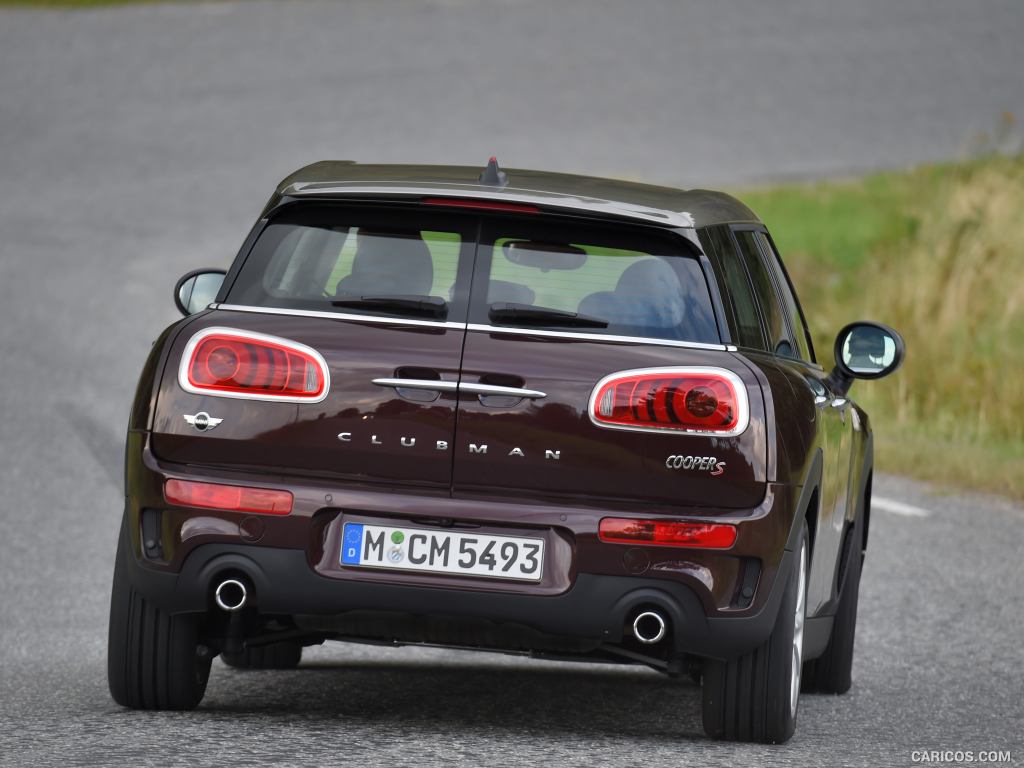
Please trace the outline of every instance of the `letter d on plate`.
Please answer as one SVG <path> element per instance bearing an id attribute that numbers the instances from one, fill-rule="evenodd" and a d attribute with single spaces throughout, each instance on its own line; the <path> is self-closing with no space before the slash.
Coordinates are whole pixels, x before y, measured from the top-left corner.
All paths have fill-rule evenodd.
<path id="1" fill-rule="evenodd" d="M 362 544 L 363 530 L 363 524 L 346 523 L 344 527 L 344 532 L 342 544 L 342 552 L 341 563 L 348 564 L 358 565 L 361 561 L 360 552 Z"/>

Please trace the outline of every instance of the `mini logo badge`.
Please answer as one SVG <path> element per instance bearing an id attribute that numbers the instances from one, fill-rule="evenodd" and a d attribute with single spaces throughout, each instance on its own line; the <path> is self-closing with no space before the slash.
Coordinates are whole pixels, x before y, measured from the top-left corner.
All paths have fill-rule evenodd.
<path id="1" fill-rule="evenodd" d="M 201 432 L 211 430 L 218 426 L 224 420 L 220 418 L 211 417 L 207 412 L 200 412 L 194 415 L 185 414 L 183 417 L 190 426 Z"/>

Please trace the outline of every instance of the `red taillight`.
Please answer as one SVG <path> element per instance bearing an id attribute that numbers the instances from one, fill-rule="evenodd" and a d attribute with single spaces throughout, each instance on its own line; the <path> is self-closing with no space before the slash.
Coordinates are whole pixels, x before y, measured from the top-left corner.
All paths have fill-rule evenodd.
<path id="1" fill-rule="evenodd" d="M 292 509 L 293 495 L 287 491 L 169 479 L 164 486 L 164 498 L 170 504 L 184 506 L 208 508 L 231 511 L 279 515 L 288 515 Z"/>
<path id="2" fill-rule="evenodd" d="M 541 211 L 535 205 L 467 198 L 439 198 L 429 197 L 422 200 L 423 205 L 451 207 L 519 213 L 537 214 Z"/>
<path id="3" fill-rule="evenodd" d="M 193 336 L 186 347 L 179 373 L 180 385 L 190 392 L 230 397 L 297 402 L 318 402 L 326 396 L 329 385 L 329 375 L 325 361 L 316 351 L 304 345 L 276 337 L 224 328 L 207 328 Z"/>
<path id="4" fill-rule="evenodd" d="M 737 375 L 724 369 L 712 368 L 680 367 L 622 371 L 610 375 L 599 381 L 592 394 L 589 408 L 592 421 L 599 426 L 644 431 L 678 431 L 726 436 L 738 435 L 746 429 L 749 418 L 746 390 Z"/>
<path id="5" fill-rule="evenodd" d="M 613 543 L 642 544 L 701 548 L 724 549 L 731 547 L 736 539 L 736 529 L 734 525 L 652 520 L 639 520 L 620 518 L 603 518 L 599 525 L 599 536 L 602 541 Z"/>

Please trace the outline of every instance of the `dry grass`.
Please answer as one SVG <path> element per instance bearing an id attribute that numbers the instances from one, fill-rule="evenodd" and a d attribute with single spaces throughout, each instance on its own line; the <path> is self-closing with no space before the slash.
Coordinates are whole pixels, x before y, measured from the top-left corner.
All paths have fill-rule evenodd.
<path id="1" fill-rule="evenodd" d="M 958 169 L 923 201 L 918 231 L 912 239 L 880 257 L 859 303 L 867 316 L 885 317 L 905 334 L 909 356 L 895 386 L 861 393 L 865 404 L 893 422 L 879 432 L 891 441 L 882 456 L 931 479 L 955 479 L 1024 498 L 1024 240 L 1021 229 L 1024 212 L 1024 157 L 992 159 Z"/>
<path id="2" fill-rule="evenodd" d="M 827 253 L 828 235 L 809 249 L 796 233 L 791 240 L 801 245 L 785 255 L 817 333 L 815 340 L 822 362 L 831 362 L 832 334 L 848 320 L 864 318 L 882 321 L 902 331 L 907 343 L 906 365 L 887 381 L 855 384 L 853 395 L 872 414 L 880 467 L 951 485 L 975 487 L 1024 498 L 1024 166 L 1024 156 L 992 155 L 969 163 L 890 174 L 846 185 L 833 226 L 843 228 L 849 206 L 865 205 L 860 214 L 876 221 L 871 241 L 862 242 L 864 258 L 836 258 Z M 871 212 L 872 201 L 861 193 L 881 181 L 887 204 L 900 206 L 900 211 Z M 785 227 L 800 227 L 800 216 L 776 221 L 765 215 L 785 251 Z M 818 191 L 834 210 L 835 190 L 845 185 L 819 185 Z M 813 218 L 821 213 L 811 202 L 802 211 Z M 758 197 L 786 195 L 782 189 L 759 192 Z M 814 199 L 814 189 L 803 188 L 798 195 Z M 829 227 L 818 218 L 813 226 L 826 233 Z"/>

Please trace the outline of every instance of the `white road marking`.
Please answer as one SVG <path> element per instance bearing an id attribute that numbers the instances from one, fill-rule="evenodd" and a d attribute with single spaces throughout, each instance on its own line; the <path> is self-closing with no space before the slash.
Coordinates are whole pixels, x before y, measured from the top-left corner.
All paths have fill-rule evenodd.
<path id="1" fill-rule="evenodd" d="M 894 514 L 911 517 L 927 517 L 933 514 L 929 510 L 907 504 L 894 500 L 882 497 L 873 496 L 871 500 L 871 506 Z"/>

